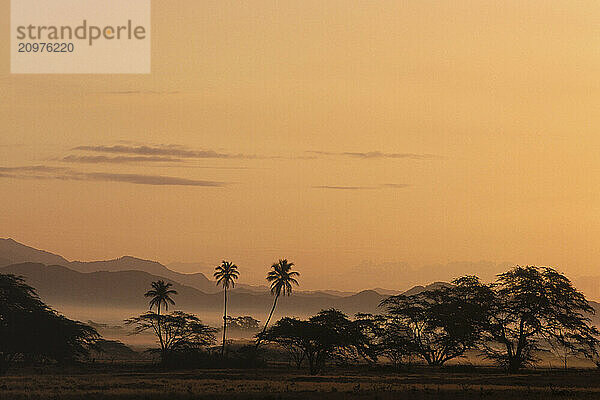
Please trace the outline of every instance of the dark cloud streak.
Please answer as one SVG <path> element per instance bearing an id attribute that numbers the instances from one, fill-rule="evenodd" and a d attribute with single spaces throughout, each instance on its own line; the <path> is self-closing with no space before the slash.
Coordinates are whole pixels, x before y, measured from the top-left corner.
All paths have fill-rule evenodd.
<path id="1" fill-rule="evenodd" d="M 146 162 L 181 162 L 182 158 L 158 156 L 113 156 L 115 157 L 99 155 L 88 156 L 76 155 L 70 155 L 62 158 L 60 161 L 72 163 L 86 163 L 90 164 L 99 163 L 113 163 L 118 164 L 123 163 Z"/>
<path id="2" fill-rule="evenodd" d="M 96 181 L 121 182 L 146 185 L 169 186 L 192 186 L 215 187 L 221 187 L 225 185 L 224 182 L 197 180 L 183 178 L 154 175 L 128 174 L 108 173 L 78 173 L 74 175 L 75 179 L 83 180 Z"/>
<path id="3" fill-rule="evenodd" d="M 388 188 L 400 189 L 405 188 L 412 186 L 413 185 L 407 184 L 388 183 L 384 183 L 386 184 L 382 184 L 381 187 Z"/>
<path id="4" fill-rule="evenodd" d="M 227 183 L 218 181 L 200 180 L 158 175 L 131 174 L 115 173 L 89 172 L 84 172 L 66 168 L 60 168 L 40 166 L 27 166 L 23 167 L 0 167 L 0 178 L 19 179 L 49 179 L 79 181 L 93 181 L 116 182 L 145 185 L 162 186 L 183 186 L 206 187 L 223 187 Z"/>
<path id="5" fill-rule="evenodd" d="M 356 158 L 365 159 L 411 159 L 416 160 L 435 159 L 440 158 L 440 156 L 429 154 L 405 153 L 386 153 L 378 151 L 364 152 L 336 152 L 314 151 L 307 151 L 307 153 L 323 156 L 339 156 Z"/>
<path id="6" fill-rule="evenodd" d="M 374 186 L 345 186 L 327 185 L 323 185 L 313 186 L 313 188 L 318 189 L 343 190 L 364 190 L 387 189 L 400 189 L 407 188 L 413 185 L 407 184 L 385 183 L 387 184 L 382 184 Z"/>
<path id="7" fill-rule="evenodd" d="M 137 94 L 146 95 L 168 95 L 177 94 L 181 93 L 178 91 L 166 91 L 146 90 L 124 90 L 120 91 L 112 91 L 102 92 L 102 94 L 117 95 L 139 95 Z"/>
<path id="8" fill-rule="evenodd" d="M 254 155 L 238 154 L 221 153 L 211 150 L 194 150 L 175 145 L 159 146 L 150 146 L 146 145 L 136 146 L 119 145 L 105 146 L 101 145 L 95 146 L 90 146 L 86 145 L 73 148 L 73 150 L 105 153 L 118 154 L 129 154 L 145 156 L 166 156 L 183 158 L 200 159 L 251 159 L 260 158 Z"/>
<path id="9" fill-rule="evenodd" d="M 370 190 L 375 189 L 375 187 L 355 186 L 336 186 L 324 185 L 320 185 L 318 186 L 313 186 L 313 188 L 320 189 L 342 190 Z"/>

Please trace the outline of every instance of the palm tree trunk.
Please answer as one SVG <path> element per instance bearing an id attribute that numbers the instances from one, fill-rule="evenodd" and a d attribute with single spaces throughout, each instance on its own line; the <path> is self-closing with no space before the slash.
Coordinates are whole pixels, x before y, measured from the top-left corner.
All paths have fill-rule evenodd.
<path id="1" fill-rule="evenodd" d="M 225 286 L 224 291 L 224 310 L 223 325 L 223 329 L 222 350 L 222 356 L 223 356 L 225 352 L 226 340 L 226 327 L 227 307 L 227 289 Z"/>
<path id="2" fill-rule="evenodd" d="M 160 303 L 157 308 L 157 312 L 158 320 L 157 318 L 158 331 L 159 341 L 161 346 L 161 350 L 163 347 L 163 343 L 161 331 L 161 327 L 160 310 Z"/>
<path id="3" fill-rule="evenodd" d="M 160 306 L 160 302 L 157 307 L 157 311 L 158 319 L 157 318 L 158 332 L 159 341 L 161 348 L 161 356 L 164 362 L 165 352 L 164 343 L 161 330 Z"/>
<path id="4" fill-rule="evenodd" d="M 256 344 L 256 346 L 257 348 L 260 343 L 260 337 L 262 337 L 266 331 L 266 330 L 274 312 L 277 302 L 279 295 L 280 294 L 277 294 L 274 299 L 274 302 L 271 310 L 267 320 L 263 329 L 260 336 L 259 337 Z"/>

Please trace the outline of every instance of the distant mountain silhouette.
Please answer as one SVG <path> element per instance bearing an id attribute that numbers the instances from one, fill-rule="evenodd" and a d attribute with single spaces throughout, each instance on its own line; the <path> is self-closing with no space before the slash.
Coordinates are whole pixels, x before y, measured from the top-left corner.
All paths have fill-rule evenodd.
<path id="1" fill-rule="evenodd" d="M 61 265 L 80 272 L 88 272 L 107 271 L 111 272 L 122 271 L 143 271 L 147 273 L 164 277 L 179 283 L 183 283 L 208 293 L 215 293 L 219 291 L 214 282 L 210 280 L 202 273 L 196 273 L 184 274 L 173 271 L 158 262 L 127 256 L 121 257 L 113 260 L 85 262 L 77 261 L 69 261 L 63 257 L 46 251 L 36 249 L 17 242 L 12 239 L 0 239 L 0 267 L 13 264 L 28 262 L 39 263 L 47 265 Z"/>
<path id="2" fill-rule="evenodd" d="M 109 272 L 130 271 L 136 271 L 145 272 L 150 275 L 162 277 L 185 286 L 189 286 L 207 294 L 221 293 L 221 289 L 202 272 L 190 273 L 183 273 L 177 272 L 158 262 L 130 256 L 126 256 L 111 260 L 86 262 L 78 261 L 70 261 L 59 255 L 46 251 L 33 248 L 9 238 L 0 240 L 0 267 L 20 263 L 40 263 L 46 265 L 60 265 L 79 272 L 94 272 L 105 271 Z M 436 279 L 444 279 L 459 276 L 463 270 L 472 273 L 481 273 L 482 278 L 491 278 L 493 274 L 509 267 L 507 263 L 498 264 L 486 262 L 472 263 L 463 262 L 444 265 L 434 265 L 414 270 L 403 264 L 388 263 L 380 264 L 362 264 L 353 274 L 366 274 L 379 271 L 388 271 L 384 275 L 397 274 L 399 279 L 403 276 L 407 277 L 406 287 L 418 278 L 418 282 L 430 282 Z M 600 276 L 587 276 L 573 279 L 575 286 L 586 294 L 590 299 L 600 300 Z M 298 295 L 322 297 L 348 297 L 356 293 L 331 289 L 329 290 L 312 291 L 296 290 Z M 269 288 L 265 285 L 258 286 L 238 283 L 233 291 L 240 295 L 260 294 L 268 296 Z M 174 263 L 170 266 L 185 266 L 187 270 L 197 268 L 206 271 L 210 268 L 206 264 L 198 263 Z M 397 295 L 403 291 L 381 288 L 377 287 L 374 291 L 382 296 Z M 426 287 L 418 285 L 404 293 L 413 294 L 421 290 L 432 288 L 430 284 Z"/>
<path id="3" fill-rule="evenodd" d="M 579 277 L 573 280 L 575 287 L 585 293 L 587 297 L 596 300 L 600 300 L 600 275 L 595 276 L 585 276 Z"/>
<path id="4" fill-rule="evenodd" d="M 596 313 L 589 317 L 591 318 L 591 319 L 594 324 L 598 327 L 600 327 L 600 303 L 599 303 L 595 301 L 589 301 L 589 304 L 594 308 L 595 312 Z"/>
<path id="5" fill-rule="evenodd" d="M 382 288 L 376 287 L 378 288 L 371 289 L 383 295 L 387 295 L 389 296 L 401 294 L 404 292 L 400 290 L 395 290 Z"/>
<path id="6" fill-rule="evenodd" d="M 0 239 L 0 266 L 26 262 L 40 263 L 50 265 L 63 265 L 69 262 L 61 256 L 45 251 L 36 249 L 17 242 L 14 240 L 9 238 L 7 239 Z"/>
<path id="7" fill-rule="evenodd" d="M 59 309 L 66 306 L 136 309 L 142 311 L 148 307 L 147 302 L 143 295 L 153 281 L 169 278 L 158 275 L 153 275 L 143 271 L 119 271 L 79 272 L 63 266 L 55 265 L 48 266 L 38 263 L 21 263 L 0 268 L 0 273 L 9 273 L 25 277 L 27 283 L 36 288 L 41 298 L 49 304 Z M 281 297 L 277 313 L 284 315 L 294 315 L 303 316 L 316 313 L 322 309 L 334 307 L 350 314 L 361 312 L 377 312 L 378 304 L 386 297 L 374 291 L 364 291 L 350 296 L 340 297 L 324 294 L 299 292 L 289 297 Z M 193 287 L 171 281 L 174 289 L 178 291 L 176 308 L 198 313 L 209 312 L 222 312 L 222 293 L 205 293 Z M 243 291 L 231 291 L 228 301 L 228 307 L 232 315 L 252 315 L 259 319 L 263 318 L 273 301 L 270 293 L 254 293 Z"/>
<path id="8" fill-rule="evenodd" d="M 190 273 L 183 273 L 177 272 L 158 262 L 129 256 L 125 256 L 110 260 L 84 262 L 80 261 L 70 261 L 59 255 L 25 245 L 10 239 L 0 239 L 0 267 L 20 263 L 30 262 L 48 265 L 59 265 L 67 267 L 75 271 L 86 273 L 104 271 L 112 272 L 121 271 L 142 271 L 153 275 L 160 276 L 181 284 L 193 287 L 206 293 L 218 293 L 222 290 L 202 272 Z M 242 283 L 237 283 L 234 290 L 241 293 L 269 293 L 269 287 L 265 285 L 250 285 Z M 296 291 L 319 296 L 331 296 L 342 297 L 352 295 L 356 292 L 332 290 L 306 291 Z M 199 269 L 208 270 L 207 265 L 199 263 L 170 263 L 170 267 L 180 267 L 186 270 Z M 378 293 L 387 295 L 398 294 L 400 291 L 381 289 L 375 289 Z"/>
<path id="9" fill-rule="evenodd" d="M 178 291 L 175 309 L 196 313 L 204 319 L 216 321 L 222 314 L 222 293 L 205 293 L 193 287 L 181 284 L 166 277 L 133 270 L 123 271 L 105 271 L 82 273 L 63 266 L 55 265 L 48 266 L 38 263 L 23 263 L 0 267 L 0 273 L 9 273 L 25 277 L 27 283 L 34 287 L 43 300 L 60 311 L 75 307 L 86 310 L 88 318 L 96 318 L 97 310 L 111 310 L 121 319 L 128 317 L 135 313 L 141 313 L 149 307 L 143 295 L 153 281 L 164 279 L 171 281 L 174 289 Z M 303 317 L 314 314 L 321 310 L 333 307 L 351 315 L 358 313 L 376 313 L 384 311 L 377 307 L 387 296 L 372 290 L 366 290 L 349 296 L 335 296 L 327 293 L 311 292 L 298 292 L 288 297 L 281 297 L 274 318 L 285 316 L 296 316 Z M 258 293 L 242 290 L 230 291 L 228 302 L 229 315 L 250 315 L 260 320 L 264 319 L 268 310 L 272 303 L 272 298 L 269 293 Z M 417 286 L 404 293 L 408 295 L 450 284 L 443 282 L 438 282 L 425 286 Z M 600 313 L 600 303 L 591 303 Z M 600 323 L 597 313 L 593 318 L 595 323 Z"/>
<path id="10" fill-rule="evenodd" d="M 163 265 L 155 261 L 146 260 L 129 256 L 125 256 L 112 260 L 87 262 L 73 261 L 64 266 L 66 266 L 76 271 L 85 272 L 108 271 L 108 272 L 125 271 L 129 270 L 134 271 L 142 271 L 150 274 L 160 276 L 184 284 L 188 285 L 205 292 L 214 293 L 219 291 L 214 282 L 209 280 L 203 273 L 197 273 L 183 274 L 169 269 Z"/>
<path id="11" fill-rule="evenodd" d="M 402 294 L 407 296 L 414 295 L 420 293 L 424 291 L 433 290 L 439 289 L 445 287 L 450 287 L 451 285 L 450 283 L 444 282 L 435 282 L 433 283 L 425 286 L 419 285 L 415 286 L 412 288 L 402 293 Z"/>
<path id="12" fill-rule="evenodd" d="M 10 239 L 0 239 L 0 267 L 25 262 L 41 263 L 47 265 L 61 265 L 80 272 L 114 271 L 143 271 L 153 275 L 157 275 L 182 284 L 191 286 L 206 293 L 217 293 L 221 290 L 203 272 L 189 273 L 182 273 L 174 271 L 159 262 L 128 256 L 110 260 L 84 262 L 80 261 L 70 261 L 59 255 L 25 245 Z M 257 286 L 239 283 L 236 286 L 236 290 L 261 293 L 268 292 L 269 288 L 265 285 Z M 189 263 L 188 265 L 200 266 L 200 263 Z M 175 263 L 175 265 L 183 265 L 183 263 Z"/>
<path id="13" fill-rule="evenodd" d="M 129 256 L 125 256 L 111 260 L 86 262 L 78 261 L 70 261 L 59 255 L 31 247 L 17 242 L 12 239 L 0 239 L 0 267 L 12 264 L 28 262 L 39 263 L 47 265 L 61 265 L 79 272 L 91 272 L 106 271 L 110 272 L 123 271 L 142 271 L 153 275 L 160 276 L 181 284 L 190 286 L 206 293 L 220 293 L 220 288 L 202 272 L 190 273 L 183 273 L 177 272 L 158 262 Z M 297 292 L 319 296 L 330 296 L 343 297 L 355 294 L 355 292 L 343 291 L 328 289 L 330 290 L 308 291 L 298 290 Z M 267 293 L 270 289 L 265 285 L 254 286 L 242 283 L 238 283 L 234 290 L 240 293 Z M 173 267 L 178 267 L 188 271 L 194 269 L 207 271 L 210 267 L 201 263 L 180 263 L 168 264 Z M 382 295 L 392 295 L 401 293 L 402 291 L 378 288 L 376 292 Z"/>

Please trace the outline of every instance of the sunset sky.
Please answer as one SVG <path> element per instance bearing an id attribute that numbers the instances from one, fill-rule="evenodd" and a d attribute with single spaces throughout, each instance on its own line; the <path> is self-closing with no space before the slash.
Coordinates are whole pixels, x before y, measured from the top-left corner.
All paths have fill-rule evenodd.
<path id="1" fill-rule="evenodd" d="M 227 257 L 239 265 L 244 280 L 257 283 L 274 260 L 285 256 L 296 263 L 306 289 L 338 286 L 343 289 L 401 285 L 401 276 L 386 279 L 390 264 L 426 265 L 480 260 L 556 266 L 571 275 L 599 275 L 600 245 L 600 1 L 240 1 L 152 1 L 152 73 L 148 75 L 10 75 L 9 0 L 0 0 L 0 52 L 4 61 L 0 65 L 0 235 L 77 260 L 107 259 L 127 254 L 164 262 L 198 262 L 212 265 Z"/>

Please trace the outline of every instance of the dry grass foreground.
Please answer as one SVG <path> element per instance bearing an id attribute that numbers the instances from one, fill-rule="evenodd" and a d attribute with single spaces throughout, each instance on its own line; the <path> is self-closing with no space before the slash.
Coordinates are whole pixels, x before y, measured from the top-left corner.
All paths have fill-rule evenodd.
<path id="1" fill-rule="evenodd" d="M 35 399 L 84 399 L 88 400 L 101 399 L 170 399 L 338 399 L 560 399 L 600 399 L 600 370 L 545 370 L 529 371 L 515 375 L 508 375 L 499 370 L 491 369 L 480 369 L 469 371 L 416 369 L 411 371 L 395 372 L 388 370 L 339 369 L 323 376 L 310 376 L 290 370 L 286 367 L 255 370 L 200 370 L 173 372 L 157 372 L 138 366 L 99 365 L 91 367 L 62 371 L 42 369 L 15 372 L 0 378 L 0 400 Z"/>

